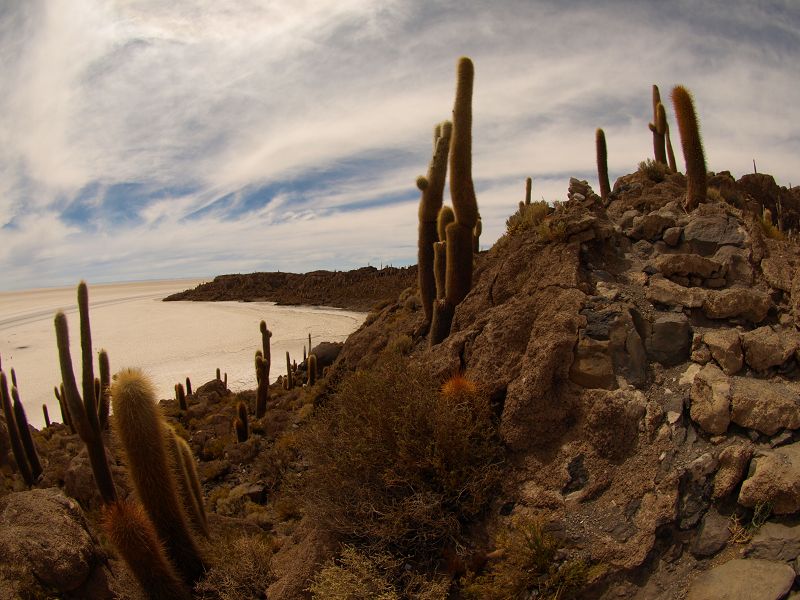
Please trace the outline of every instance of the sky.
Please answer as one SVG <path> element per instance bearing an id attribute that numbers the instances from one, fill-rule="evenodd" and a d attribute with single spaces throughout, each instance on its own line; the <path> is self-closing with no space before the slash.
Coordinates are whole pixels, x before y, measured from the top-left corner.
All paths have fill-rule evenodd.
<path id="1" fill-rule="evenodd" d="M 524 178 L 533 177 L 533 199 L 565 200 L 569 176 L 587 179 L 596 188 L 594 129 L 605 129 L 611 180 L 634 171 L 641 160 L 652 157 L 651 84 L 658 84 L 666 104 L 679 166 L 683 163 L 668 91 L 681 83 L 694 93 L 709 170 L 729 170 L 737 177 L 752 171 L 752 159 L 782 185 L 800 182 L 800 4 L 795 0 L 639 1 L 321 0 L 195 0 L 0 0 L 0 291 L 92 283 L 269 271 L 294 271 L 412 264 L 416 261 L 417 175 L 425 173 L 431 152 L 433 126 L 451 115 L 458 56 L 471 56 L 475 66 L 473 110 L 473 174 L 483 225 L 482 249 L 492 245 L 524 194 Z"/>

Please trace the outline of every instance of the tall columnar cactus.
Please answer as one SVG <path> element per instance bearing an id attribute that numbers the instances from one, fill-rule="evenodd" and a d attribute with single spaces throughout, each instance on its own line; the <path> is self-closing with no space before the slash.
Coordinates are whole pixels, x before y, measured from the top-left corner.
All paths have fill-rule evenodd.
<path id="1" fill-rule="evenodd" d="M 531 205 L 532 180 L 531 176 L 526 178 L 525 198 L 524 205 Z"/>
<path id="2" fill-rule="evenodd" d="M 204 504 L 203 496 L 194 456 L 187 442 L 182 438 L 176 436 L 182 462 L 182 466 L 185 470 L 190 489 L 194 500 L 194 504 L 198 511 L 199 527 L 206 537 L 209 537 L 208 522 Z"/>
<path id="3" fill-rule="evenodd" d="M 446 227 L 447 250 L 445 284 L 445 301 L 434 304 L 434 310 L 438 312 L 436 334 L 430 337 L 431 346 L 441 342 L 449 333 L 455 308 L 468 294 L 472 285 L 473 251 L 473 232 L 479 217 L 471 170 L 471 159 L 472 97 L 474 77 L 474 68 L 471 60 L 463 56 L 458 62 L 456 95 L 453 112 L 453 125 L 450 154 L 450 189 L 455 221 Z"/>
<path id="4" fill-rule="evenodd" d="M 179 383 L 174 386 L 176 399 L 178 403 L 179 407 L 181 411 L 186 411 L 188 408 L 185 392 L 182 384 Z"/>
<path id="5" fill-rule="evenodd" d="M 610 191 L 607 162 L 607 150 L 605 136 L 603 129 L 599 128 L 596 131 L 596 154 L 598 173 L 599 185 L 601 193 L 601 199 L 605 202 L 607 202 Z"/>
<path id="6" fill-rule="evenodd" d="M 177 485 L 178 491 L 187 515 L 192 523 L 198 531 L 208 538 L 209 536 L 205 514 L 201 514 L 201 508 L 198 504 L 198 498 L 193 487 L 184 457 L 180 444 L 182 440 L 171 427 L 165 427 L 165 443 Z"/>
<path id="7" fill-rule="evenodd" d="M 221 373 L 220 368 L 216 368 L 215 378 L 221 381 Z"/>
<path id="8" fill-rule="evenodd" d="M 63 312 L 58 312 L 55 317 L 55 328 L 63 386 L 62 396 L 73 427 L 86 445 L 95 481 L 104 503 L 108 504 L 115 501 L 117 497 L 102 438 L 95 394 L 93 367 L 93 355 L 88 307 L 88 290 L 84 281 L 78 285 L 78 301 L 81 339 L 83 399 L 78 388 L 71 359 L 67 321 Z"/>
<path id="9" fill-rule="evenodd" d="M 267 371 L 267 362 L 259 351 L 255 358 L 255 367 L 257 383 L 256 404 L 256 408 L 255 415 L 257 419 L 264 417 L 269 397 L 269 381 Z"/>
<path id="10" fill-rule="evenodd" d="M 307 385 L 312 386 L 316 383 L 317 373 L 317 358 L 315 354 L 309 354 L 306 364 L 307 368 Z"/>
<path id="11" fill-rule="evenodd" d="M 673 89 L 671 98 L 675 109 L 686 167 L 687 187 L 687 193 L 685 207 L 687 211 L 693 210 L 700 203 L 706 201 L 707 187 L 707 176 L 705 160 L 697 118 L 692 97 L 689 91 L 684 87 L 679 85 Z"/>
<path id="12" fill-rule="evenodd" d="M 188 588 L 180 578 L 173 565 L 169 560 L 152 524 L 142 508 L 138 503 L 123 500 L 109 505 L 104 513 L 104 529 L 108 537 L 120 553 L 146 594 L 147 598 L 162 600 L 190 600 L 191 596 Z"/>
<path id="13" fill-rule="evenodd" d="M 673 149 L 671 142 L 669 125 L 670 124 L 666 123 L 665 137 L 667 156 L 669 169 L 674 173 L 678 172 L 677 169 L 676 161 Z"/>
<path id="14" fill-rule="evenodd" d="M 657 85 L 652 85 L 653 122 L 648 125 L 653 134 L 654 157 L 655 161 L 663 164 L 667 164 L 665 149 L 665 128 L 666 120 L 660 121 L 658 117 L 658 107 L 661 103 L 660 93 Z"/>
<path id="15" fill-rule="evenodd" d="M 285 386 L 287 390 L 291 390 L 294 386 L 292 367 L 289 353 L 290 352 L 286 351 L 286 365 L 287 369 L 286 386 Z"/>
<path id="16" fill-rule="evenodd" d="M 98 414 L 101 430 L 107 430 L 108 428 L 110 405 L 110 368 L 108 354 L 104 349 L 101 349 L 98 356 L 99 360 L 100 380 L 100 394 L 98 400 Z"/>
<path id="17" fill-rule="evenodd" d="M 54 394 L 58 402 L 62 418 L 62 423 L 69 428 L 72 434 L 76 433 L 74 426 L 70 417 L 68 409 L 65 402 L 64 388 L 63 383 L 59 386 L 54 386 Z"/>
<path id="18" fill-rule="evenodd" d="M 310 355 L 312 352 L 312 337 L 310 331 L 308 334 L 308 354 Z"/>
<path id="19" fill-rule="evenodd" d="M 427 176 L 417 178 L 417 186 L 421 193 L 418 214 L 418 281 L 421 299 L 426 322 L 432 320 L 432 306 L 436 291 L 435 285 L 433 244 L 440 240 L 437 235 L 437 217 L 442 205 L 452 124 L 446 121 L 436 126 L 434 133 L 434 151 L 428 169 Z"/>
<path id="20" fill-rule="evenodd" d="M 46 404 L 42 404 L 43 415 L 46 427 L 50 427 L 51 426 L 51 422 L 49 416 L 48 409 Z"/>
<path id="21" fill-rule="evenodd" d="M 237 417 L 233 420 L 238 442 L 243 442 L 247 440 L 249 436 L 249 427 L 247 409 L 246 405 L 240 401 L 237 406 Z"/>
<path id="22" fill-rule="evenodd" d="M 434 244 L 434 272 L 436 287 L 436 299 L 444 299 L 445 295 L 446 261 L 446 227 L 455 220 L 455 216 L 452 210 L 449 206 L 445 205 L 441 209 L 437 218 L 437 230 L 440 241 Z"/>
<path id="23" fill-rule="evenodd" d="M 185 386 L 185 392 L 187 396 L 191 396 L 193 392 L 192 391 L 192 386 L 190 378 L 187 376 L 185 380 L 186 385 Z"/>
<path id="24" fill-rule="evenodd" d="M 187 523 L 185 514 L 179 502 L 174 475 L 169 466 L 164 432 L 166 425 L 157 405 L 154 389 L 150 381 L 139 370 L 125 369 L 118 373 L 111 392 L 115 430 L 125 450 L 130 475 L 138 496 L 153 523 L 159 537 L 164 543 L 167 551 L 185 582 L 191 584 L 197 581 L 205 571 L 205 564 Z"/>
<path id="25" fill-rule="evenodd" d="M 267 327 L 266 323 L 262 320 L 260 323 L 260 330 L 262 338 L 262 355 L 266 364 L 266 374 L 268 380 L 271 366 L 271 357 L 270 340 L 273 334 Z"/>
<path id="26" fill-rule="evenodd" d="M 36 481 L 42 473 L 42 467 L 30 430 L 29 425 L 24 408 L 20 400 L 17 388 L 12 386 L 11 393 L 13 400 L 13 407 L 16 424 L 22 444 L 31 472 L 34 481 Z"/>
<path id="27" fill-rule="evenodd" d="M 25 482 L 28 486 L 33 486 L 34 480 L 19 434 L 11 402 L 11 397 L 8 388 L 8 384 L 6 376 L 4 372 L 0 370 L 0 400 L 2 400 L 3 409 L 12 452 L 19 471 Z"/>

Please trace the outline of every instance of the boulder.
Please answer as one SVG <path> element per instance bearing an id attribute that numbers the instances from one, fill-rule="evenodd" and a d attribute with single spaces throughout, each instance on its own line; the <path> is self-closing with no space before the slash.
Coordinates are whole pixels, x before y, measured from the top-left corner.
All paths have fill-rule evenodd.
<path id="1" fill-rule="evenodd" d="M 40 584 L 64 594 L 79 589 L 88 579 L 103 555 L 89 530 L 85 517 L 79 505 L 56 488 L 47 488 L 9 494 L 0 500 L 0 565 L 4 571 L 30 574 Z"/>
<path id="2" fill-rule="evenodd" d="M 711 355 L 721 368 L 726 375 L 733 375 L 739 371 L 743 365 L 743 357 L 741 343 L 739 333 L 736 329 L 719 329 L 703 333 L 703 340 L 711 352 Z"/>
<path id="3" fill-rule="evenodd" d="M 686 361 L 689 357 L 691 345 L 691 329 L 687 317 L 681 313 L 669 313 L 658 317 L 653 321 L 651 334 L 646 341 L 647 354 L 650 358 L 667 366 L 671 366 Z"/>
<path id="4" fill-rule="evenodd" d="M 732 288 L 724 290 L 709 290 L 702 304 L 702 308 L 707 317 L 714 319 L 722 319 L 740 317 L 755 323 L 761 322 L 767 315 L 772 303 L 768 294 L 760 291 L 748 288 Z"/>
<path id="5" fill-rule="evenodd" d="M 692 582 L 685 600 L 781 600 L 791 588 L 795 577 L 794 570 L 788 564 L 756 559 L 734 559 L 704 572 Z"/>
<path id="6" fill-rule="evenodd" d="M 609 351 L 609 342 L 596 340 L 584 336 L 576 346 L 574 354 L 575 358 L 569 371 L 570 380 L 586 388 L 614 389 L 617 385 L 614 373 L 612 360 Z"/>
<path id="7" fill-rule="evenodd" d="M 663 241 L 668 245 L 672 247 L 677 246 L 680 242 L 683 229 L 682 227 L 670 227 L 665 229 L 662 236 Z"/>
<path id="8" fill-rule="evenodd" d="M 744 356 L 748 365 L 755 370 L 763 372 L 772 367 L 782 365 L 793 356 L 800 346 L 800 335 L 796 330 L 792 329 L 777 331 L 768 326 L 764 326 L 742 334 L 742 344 L 744 348 Z"/>
<path id="9" fill-rule="evenodd" d="M 632 238 L 638 240 L 642 240 L 654 241 L 659 238 L 664 230 L 675 225 L 675 218 L 669 215 L 654 212 L 646 215 L 634 217 L 631 230 L 628 235 Z"/>
<path id="10" fill-rule="evenodd" d="M 724 548 L 730 537 L 730 533 L 729 529 L 730 519 L 722 515 L 715 509 L 711 507 L 703 518 L 700 526 L 697 531 L 696 536 L 690 548 L 690 552 L 697 558 L 704 558 L 712 556 Z"/>
<path id="11" fill-rule="evenodd" d="M 753 453 L 753 445 L 748 441 L 746 442 L 734 443 L 724 449 L 720 454 L 718 459 L 719 463 L 719 468 L 714 480 L 714 486 L 712 494 L 712 499 L 721 499 L 733 492 L 736 487 L 740 484 L 744 476 Z"/>
<path id="12" fill-rule="evenodd" d="M 707 216 L 695 216 L 684 228 L 683 235 L 685 240 L 695 252 L 704 256 L 709 256 L 714 254 L 720 246 L 729 245 L 740 246 L 744 244 L 746 237 L 738 221 L 733 217 L 726 215 L 709 215 Z"/>
<path id="13" fill-rule="evenodd" d="M 671 281 L 660 275 L 655 275 L 650 278 L 646 291 L 646 296 L 648 300 L 668 306 L 682 306 L 692 308 L 697 308 L 703 306 L 709 291 L 698 287 L 691 288 L 685 287 Z"/>
<path id="14" fill-rule="evenodd" d="M 772 522 L 767 522 L 760 527 L 745 550 L 744 555 L 748 557 L 776 561 L 792 561 L 800 555 L 800 525 L 788 525 Z"/>
<path id="15" fill-rule="evenodd" d="M 751 461 L 747 478 L 742 485 L 738 500 L 741 505 L 752 508 L 758 504 L 771 503 L 773 514 L 791 514 L 800 510 L 800 442 L 775 449 L 757 451 Z"/>
<path id="16" fill-rule="evenodd" d="M 658 256 L 653 262 L 653 266 L 664 275 L 668 277 L 673 275 L 688 276 L 696 276 L 704 279 L 718 276 L 723 270 L 723 265 L 711 259 L 700 256 L 696 254 L 667 254 Z"/>
<path id="17" fill-rule="evenodd" d="M 738 284 L 748 286 L 753 284 L 753 269 L 749 258 L 750 254 L 747 250 L 733 246 L 723 246 L 711 257 L 717 262 L 723 265 L 726 275 L 727 283 L 731 285 Z"/>
<path id="18" fill-rule="evenodd" d="M 786 385 L 776 381 L 763 380 L 741 377 L 734 377 L 731 381 L 730 397 L 731 401 L 731 421 L 745 428 L 752 429 L 771 436 L 783 429 L 800 429 L 800 396 Z"/>
<path id="19" fill-rule="evenodd" d="M 695 377 L 690 392 L 691 397 L 690 416 L 706 432 L 717 435 L 725 433 L 730 422 L 730 379 L 717 367 L 710 363 L 703 367 Z"/>

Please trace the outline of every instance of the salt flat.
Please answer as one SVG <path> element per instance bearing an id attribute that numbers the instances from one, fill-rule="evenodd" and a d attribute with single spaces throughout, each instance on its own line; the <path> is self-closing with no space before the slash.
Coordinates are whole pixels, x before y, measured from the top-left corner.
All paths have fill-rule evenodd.
<path id="1" fill-rule="evenodd" d="M 109 352 L 112 373 L 124 367 L 141 367 L 152 377 L 160 398 L 174 396 L 174 383 L 183 382 L 188 375 L 196 387 L 213 378 L 217 367 L 228 374 L 228 387 L 234 391 L 256 387 L 252 356 L 261 346 L 259 322 L 264 319 L 273 333 L 271 381 L 285 371 L 285 351 L 299 362 L 310 332 L 313 345 L 321 341 L 342 341 L 363 322 L 366 314 L 321 307 L 284 307 L 265 302 L 242 303 L 238 302 L 162 302 L 162 297 L 197 285 L 198 279 L 116 284 L 88 285 L 93 346 L 96 354 L 103 347 Z M 76 287 L 0 293 L 0 352 L 4 372 L 15 369 L 21 397 L 31 424 L 39 428 L 43 425 L 42 404 L 47 404 L 52 421 L 62 420 L 52 389 L 61 382 L 53 322 L 56 311 L 63 310 L 69 322 L 71 348 L 76 376 L 80 377 L 80 347 Z"/>

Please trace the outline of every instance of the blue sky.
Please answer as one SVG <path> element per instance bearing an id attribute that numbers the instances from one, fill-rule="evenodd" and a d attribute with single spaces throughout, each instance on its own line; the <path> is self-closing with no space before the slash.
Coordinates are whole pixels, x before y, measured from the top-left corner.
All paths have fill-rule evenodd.
<path id="1" fill-rule="evenodd" d="M 534 198 L 564 199 L 570 175 L 595 181 L 594 129 L 605 128 L 612 181 L 652 153 L 650 85 L 657 83 L 664 97 L 679 82 L 694 92 L 710 170 L 729 170 L 737 177 L 752 170 L 752 159 L 781 184 L 799 183 L 800 127 L 800 5 L 793 1 L 567 2 L 298 0 L 290 2 L 197 0 L 193 2 L 140 0 L 0 0 L 0 287 L 7 290 L 95 282 L 213 275 L 260 270 L 300 271 L 416 261 L 416 176 L 426 171 L 433 125 L 451 115 L 456 58 L 468 54 L 475 63 L 473 170 L 487 248 L 503 231 L 505 219 L 524 195 L 524 177 L 534 177 Z M 678 138 L 670 105 L 668 117 Z"/>

